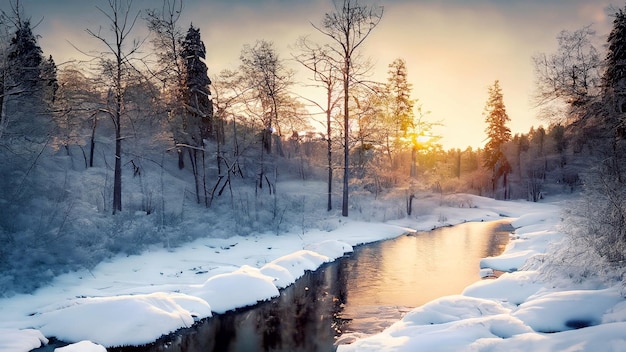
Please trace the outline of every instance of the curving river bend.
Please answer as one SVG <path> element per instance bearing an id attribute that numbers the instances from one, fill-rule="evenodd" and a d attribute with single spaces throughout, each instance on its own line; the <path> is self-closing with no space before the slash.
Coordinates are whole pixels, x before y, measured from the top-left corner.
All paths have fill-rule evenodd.
<path id="1" fill-rule="evenodd" d="M 500 254 L 508 242 L 512 228 L 506 220 L 492 222 L 475 222 L 402 236 L 394 239 L 356 247 L 354 253 L 306 274 L 294 284 L 282 291 L 281 296 L 255 306 L 212 317 L 192 327 L 164 337 L 149 345 L 137 347 L 109 348 L 108 351 L 192 352 L 223 351 L 334 351 L 338 343 L 349 343 L 356 337 L 378 333 L 398 320 L 411 309 L 441 296 L 461 293 L 464 288 L 479 279 L 479 263 L 481 258 Z"/>

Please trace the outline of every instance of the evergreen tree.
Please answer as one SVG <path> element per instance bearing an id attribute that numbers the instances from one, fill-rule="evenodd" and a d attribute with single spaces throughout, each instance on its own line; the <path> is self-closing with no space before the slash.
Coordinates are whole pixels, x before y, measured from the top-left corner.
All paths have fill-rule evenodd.
<path id="1" fill-rule="evenodd" d="M 180 54 L 183 61 L 183 82 L 181 82 L 181 99 L 184 106 L 178 114 L 182 121 L 182 140 L 178 141 L 188 144 L 187 149 L 190 159 L 195 181 L 196 199 L 200 204 L 204 193 L 205 205 L 209 205 L 207 194 L 206 183 L 202 181 L 205 170 L 204 145 L 204 139 L 215 139 L 213 120 L 213 106 L 209 86 L 211 82 L 207 74 L 207 67 L 203 60 L 206 56 L 206 49 L 200 37 L 200 30 L 191 25 L 181 45 L 182 49 Z M 182 158 L 179 158 L 179 167 L 183 168 Z"/>
<path id="2" fill-rule="evenodd" d="M 397 57 L 389 66 L 387 87 L 390 102 L 392 118 L 396 128 L 396 138 L 402 134 L 405 135 L 412 126 L 414 122 L 414 116 L 413 111 L 414 101 L 410 98 L 412 86 L 408 81 L 407 76 L 408 75 L 405 60 Z"/>
<path id="3" fill-rule="evenodd" d="M 15 31 L 9 43 L 6 53 L 6 66 L 3 67 L 0 106 L 1 115 L 0 120 L 0 138 L 7 133 L 15 136 L 24 135 L 43 137 L 47 135 L 50 127 L 48 118 L 41 113 L 46 109 L 46 104 L 43 98 L 43 83 L 41 75 L 42 61 L 43 63 L 42 51 L 32 30 L 29 21 L 23 21 L 18 18 L 15 22 Z"/>
<path id="4" fill-rule="evenodd" d="M 59 87 L 57 76 L 57 67 L 51 55 L 50 55 L 48 59 L 42 62 L 41 69 L 41 79 L 43 84 L 44 92 L 44 98 L 50 103 L 54 103 L 56 99 L 56 94 Z"/>
<path id="5" fill-rule="evenodd" d="M 498 80 L 496 80 L 493 86 L 489 87 L 489 97 L 484 111 L 485 120 L 488 125 L 486 130 L 488 141 L 484 149 L 484 166 L 490 169 L 494 168 L 498 162 L 505 160 L 502 147 L 505 143 L 511 140 L 511 132 L 506 124 L 510 119 L 507 113 L 503 100 L 503 95 Z"/>
<path id="6" fill-rule="evenodd" d="M 194 146 L 201 146 L 204 138 L 214 138 L 213 119 L 213 106 L 209 86 L 211 82 L 207 74 L 207 67 L 203 60 L 206 58 L 206 48 L 200 37 L 200 30 L 191 25 L 182 43 L 182 48 L 181 55 L 184 61 L 184 81 L 182 89 L 182 94 L 186 107 L 186 114 L 189 118 L 185 122 L 186 131 L 192 139 Z"/>
<path id="7" fill-rule="evenodd" d="M 29 21 L 17 22 L 17 28 L 14 36 L 11 40 L 8 50 L 8 65 L 13 82 L 21 85 L 22 89 L 30 90 L 38 87 L 40 82 L 40 75 L 41 65 L 43 61 L 42 51 L 37 42 L 36 38 L 32 32 Z"/>
<path id="8" fill-rule="evenodd" d="M 623 9 L 619 9 L 615 14 L 615 18 L 613 22 L 613 28 L 608 38 L 608 50 L 606 60 L 606 70 L 603 77 L 605 93 L 605 98 L 609 103 L 609 128 L 617 128 L 619 133 L 624 135 L 624 113 L 626 113 L 626 14 Z"/>
<path id="9" fill-rule="evenodd" d="M 489 97 L 484 111 L 485 120 L 488 125 L 486 130 L 488 141 L 484 149 L 484 166 L 493 171 L 492 185 L 494 193 L 496 190 L 496 186 L 501 176 L 504 178 L 504 185 L 505 191 L 504 198 L 507 198 L 507 176 L 511 168 L 503 152 L 503 146 L 511 140 L 511 132 L 506 124 L 510 119 L 508 116 L 503 100 L 503 95 L 497 79 L 489 89 Z"/>

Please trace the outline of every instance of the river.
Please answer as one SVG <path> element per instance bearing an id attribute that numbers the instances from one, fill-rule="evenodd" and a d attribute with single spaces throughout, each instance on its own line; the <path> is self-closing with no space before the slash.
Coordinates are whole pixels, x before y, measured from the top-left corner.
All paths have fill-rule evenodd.
<path id="1" fill-rule="evenodd" d="M 354 338 L 377 333 L 392 324 L 413 308 L 442 296 L 461 293 L 464 288 L 479 279 L 479 263 L 481 258 L 500 254 L 508 242 L 512 227 L 505 220 L 496 222 L 474 222 L 401 236 L 395 239 L 357 246 L 354 252 L 305 275 L 294 284 L 282 291 L 280 297 L 246 308 L 214 316 L 192 327 L 164 337 L 149 345 L 137 347 L 109 348 L 108 351 L 166 352 L 249 351 L 334 351 L 337 343 L 350 343 Z"/>

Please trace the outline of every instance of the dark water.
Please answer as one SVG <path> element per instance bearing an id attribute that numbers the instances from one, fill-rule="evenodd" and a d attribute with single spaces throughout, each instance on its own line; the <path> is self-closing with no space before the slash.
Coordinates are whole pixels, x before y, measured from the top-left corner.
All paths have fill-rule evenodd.
<path id="1" fill-rule="evenodd" d="M 357 247 L 354 253 L 306 274 L 295 284 L 282 291 L 281 296 L 253 307 L 215 316 L 187 329 L 183 329 L 146 346 L 123 348 L 109 348 L 108 351 L 187 351 L 334 351 L 336 343 L 348 343 L 355 337 L 379 332 L 401 318 L 408 311 L 438 297 L 460 293 L 468 285 L 479 280 L 479 262 L 481 258 L 500 254 L 508 242 L 511 228 L 506 222 L 471 223 L 414 234 L 401 236 L 395 239 Z"/>

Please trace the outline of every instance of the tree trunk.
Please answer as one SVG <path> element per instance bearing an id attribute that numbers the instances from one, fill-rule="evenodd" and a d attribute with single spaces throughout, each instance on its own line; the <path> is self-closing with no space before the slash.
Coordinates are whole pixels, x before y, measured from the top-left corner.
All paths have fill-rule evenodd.
<path id="1" fill-rule="evenodd" d="M 196 198 L 197 203 L 200 204 L 201 201 L 200 196 L 200 184 L 201 182 L 198 169 L 197 156 L 197 150 L 192 148 L 188 148 L 188 149 L 190 160 L 192 167 L 192 171 L 194 178 L 194 179 Z"/>
<path id="2" fill-rule="evenodd" d="M 94 161 L 95 141 L 95 133 L 97 125 L 97 114 L 94 114 L 94 118 L 92 126 L 92 131 L 91 135 L 89 159 L 89 167 L 93 167 Z"/>
<path id="3" fill-rule="evenodd" d="M 115 128 L 116 132 L 115 153 L 114 181 L 113 200 L 113 214 L 115 214 L 122 211 L 122 204 L 121 199 L 122 195 L 121 186 L 122 188 L 121 159 L 121 142 L 120 115 L 119 110 L 116 114 L 116 124 Z"/>
<path id="4" fill-rule="evenodd" d="M 331 124 L 331 92 L 329 89 L 327 92 L 327 107 L 326 111 L 327 123 L 327 151 L 328 173 L 328 184 L 327 207 L 327 211 L 332 211 L 332 184 L 333 180 L 332 159 L 332 144 L 331 135 L 332 131 Z"/>
<path id="5" fill-rule="evenodd" d="M 344 75 L 343 79 L 344 93 L 344 160 L 343 185 L 342 204 L 342 216 L 346 217 L 348 216 L 349 188 L 349 106 L 348 108 L 349 99 L 348 92 L 349 94 L 350 62 L 350 58 L 346 55 L 344 66 Z M 349 45 L 345 46 L 349 48 Z"/>

